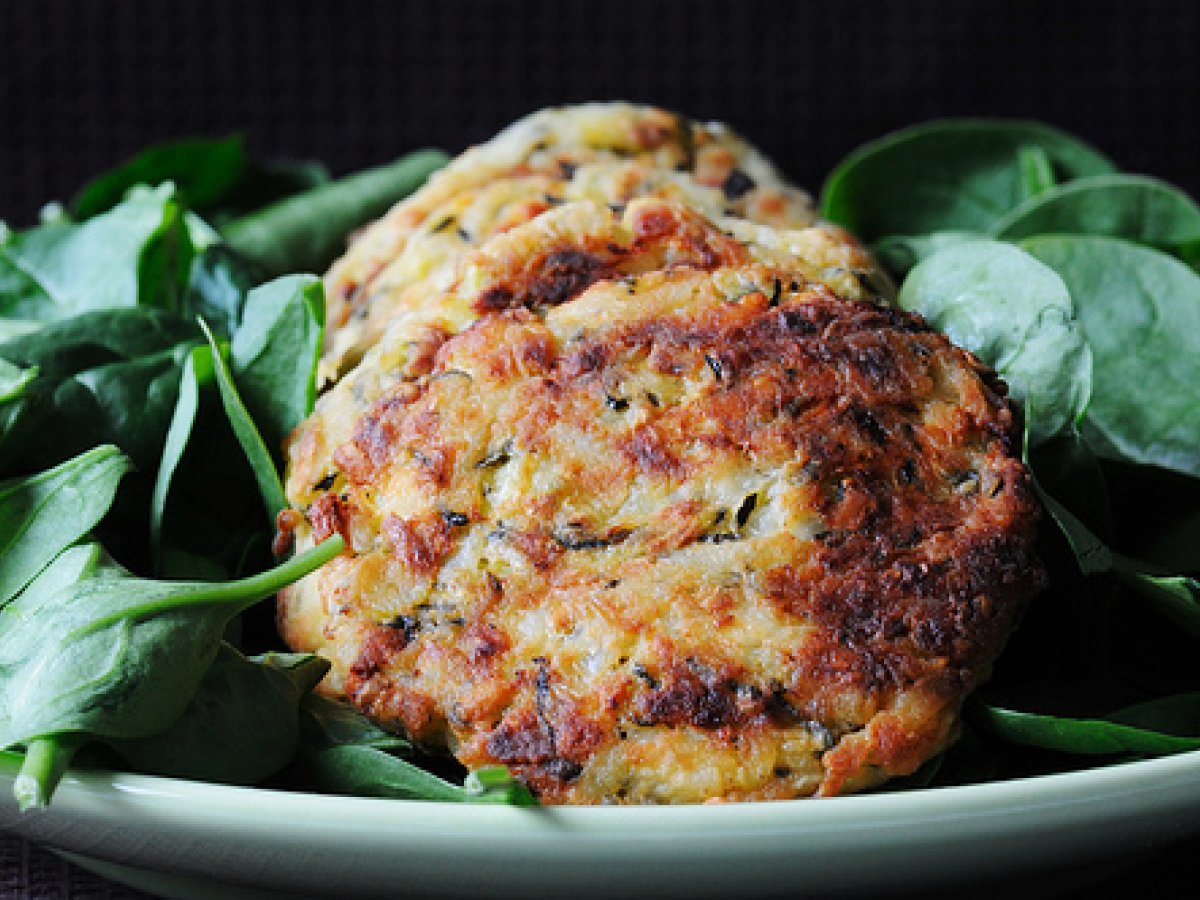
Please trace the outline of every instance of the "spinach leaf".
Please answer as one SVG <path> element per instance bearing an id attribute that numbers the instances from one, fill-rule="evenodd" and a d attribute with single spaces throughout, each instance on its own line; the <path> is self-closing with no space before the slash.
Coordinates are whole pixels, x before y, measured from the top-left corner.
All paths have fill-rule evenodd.
<path id="1" fill-rule="evenodd" d="M 307 750 L 317 751 L 331 747 L 351 744 L 383 750 L 410 751 L 412 746 L 407 740 L 380 728 L 345 702 L 328 698 L 315 693 L 305 696 L 302 701 L 301 736 Z"/>
<path id="2" fill-rule="evenodd" d="M 1058 186 L 1023 203 L 994 223 L 991 234 L 999 239 L 1015 241 L 1037 235 L 1064 234 L 1086 234 L 1122 238 L 1179 255 L 1200 242 L 1200 207 L 1182 191 L 1154 178 L 1132 175 L 1102 175 L 1082 179 Z"/>
<path id="3" fill-rule="evenodd" d="M 4 606 L 65 549 L 76 542 L 95 526 L 111 506 L 119 481 L 131 468 L 130 461 L 113 446 L 101 446 L 56 467 L 31 477 L 0 483 L 0 607 Z"/>
<path id="4" fill-rule="evenodd" d="M 78 192 L 71 205 L 74 216 L 79 219 L 91 218 L 108 210 L 119 203 L 133 187 L 144 184 L 154 186 L 167 181 L 173 182 L 183 203 L 192 208 L 201 208 L 222 198 L 242 177 L 247 161 L 242 137 L 235 135 L 216 139 L 187 139 L 156 144 L 143 150 L 128 161 L 90 181 Z"/>
<path id="5" fill-rule="evenodd" d="M 305 758 L 303 769 L 314 788 L 321 791 L 356 796 L 384 797 L 398 799 L 460 802 L 463 798 L 463 789 L 413 764 L 374 747 L 354 744 L 344 744 L 309 753 Z"/>
<path id="6" fill-rule="evenodd" d="M 156 549 L 147 544 L 145 550 L 156 550 L 158 557 L 146 553 L 135 559 L 158 577 L 192 580 L 225 580 L 272 565 L 270 530 L 264 526 L 263 504 L 254 472 L 243 461 L 244 453 L 226 415 L 211 365 L 210 351 L 206 344 L 201 351 L 209 371 L 198 383 L 198 401 L 195 417 L 167 489 Z M 146 525 L 148 509 L 153 509 L 153 496 L 147 491 L 144 502 L 129 514 L 140 517 L 132 525 Z M 263 630 L 271 630 L 264 616 Z M 105 535 L 111 544 L 117 538 Z M 258 649 L 269 649 L 265 642 Z"/>
<path id="7" fill-rule="evenodd" d="M 514 778 L 506 768 L 501 766 L 491 766 L 469 772 L 464 780 L 463 789 L 463 801 L 469 803 L 492 804 L 505 804 L 519 806 L 535 806 L 539 804 L 525 784 Z"/>
<path id="8" fill-rule="evenodd" d="M 1087 144 L 1059 130 L 1033 122 L 973 119 L 935 121 L 906 129 L 860 147 L 836 167 L 823 186 L 821 207 L 823 217 L 845 227 L 870 244 L 887 235 L 922 234 L 948 230 L 987 231 L 995 222 L 1045 184 L 1044 174 L 1032 185 L 1029 178 L 1030 149 L 1040 151 L 1050 163 L 1057 181 L 1116 172 L 1111 162 Z"/>
<path id="9" fill-rule="evenodd" d="M 1106 574 L 1114 569 L 1114 558 L 1110 549 L 1097 537 L 1068 509 L 1042 488 L 1036 474 L 1031 471 L 1035 488 L 1044 507 L 1058 526 L 1070 546 L 1081 571 L 1084 575 Z"/>
<path id="10" fill-rule="evenodd" d="M 934 254 L 915 267 L 903 283 L 897 302 L 902 308 L 919 312 L 960 346 L 970 350 L 1007 380 L 1014 397 L 1026 402 L 1035 445 L 1072 426 L 1087 406 L 1092 386 L 1092 354 L 1076 322 L 1072 297 L 1062 279 L 1052 270 L 1016 247 L 995 241 L 981 240 L 956 243 Z"/>
<path id="11" fill-rule="evenodd" d="M 0 357 L 0 405 L 17 398 L 23 393 L 28 384 L 36 378 L 38 371 L 36 367 L 24 368 L 17 366 Z"/>
<path id="12" fill-rule="evenodd" d="M 61 590 L 69 589 L 79 582 L 92 577 L 103 568 L 112 565 L 112 561 L 99 543 L 88 541 L 71 545 L 53 557 L 37 575 L 29 585 L 22 600 L 27 601 L 38 596 L 48 596 Z"/>
<path id="13" fill-rule="evenodd" d="M 5 341 L 35 332 L 42 327 L 42 323 L 36 320 L 12 318 L 0 318 L 0 341 Z"/>
<path id="14" fill-rule="evenodd" d="M 0 346 L 0 355 L 38 369 L 38 375 L 18 397 L 0 406 L 0 475 L 19 475 L 38 470 L 101 444 L 115 444 L 132 459 L 138 471 L 130 476 L 100 528 L 99 536 L 119 558 L 138 568 L 147 565 L 147 509 L 166 434 L 176 402 L 182 363 L 202 336 L 197 326 L 163 311 L 137 308 L 96 311 L 49 324 Z"/>
<path id="15" fill-rule="evenodd" d="M 273 524 L 277 515 L 287 504 L 279 474 L 272 456 L 235 385 L 232 374 L 219 346 L 202 318 L 200 324 L 208 340 L 217 383 L 227 417 L 256 479 L 269 521 Z"/>
<path id="16" fill-rule="evenodd" d="M 1185 694 L 1125 709 L 1101 719 L 1076 719 L 1018 711 L 979 703 L 973 704 L 971 715 L 974 721 L 998 736 L 1014 743 L 1071 753 L 1104 755 L 1121 754 L 1158 755 L 1200 749 L 1200 694 Z"/>
<path id="17" fill-rule="evenodd" d="M 1086 575 L 1113 574 L 1124 584 L 1149 601 L 1154 608 L 1191 634 L 1200 637 L 1200 581 L 1194 578 L 1165 574 L 1152 571 L 1143 563 L 1114 552 L 1094 534 L 1065 506 L 1044 490 L 1034 472 L 1034 486 L 1043 504 L 1066 538 L 1082 572 Z"/>
<path id="18" fill-rule="evenodd" d="M 928 234 L 914 235 L 894 235 L 882 238 L 871 247 L 873 253 L 895 278 L 901 279 L 916 265 L 939 250 L 964 242 L 986 239 L 986 235 L 967 231 L 939 231 Z"/>
<path id="19" fill-rule="evenodd" d="M 213 326 L 217 333 L 228 336 L 235 333 L 241 320 L 243 306 L 248 292 L 254 285 L 254 280 L 244 263 L 223 244 L 219 243 L 206 248 L 195 257 L 183 302 L 181 315 L 190 322 L 201 316 Z"/>
<path id="20" fill-rule="evenodd" d="M 308 755 L 304 762 L 304 771 L 317 789 L 331 793 L 399 799 L 476 803 L 504 803 L 521 806 L 537 805 L 531 793 L 503 767 L 486 768 L 469 774 L 463 786 L 453 784 L 415 765 L 376 748 L 352 744 L 334 746 Z"/>
<path id="21" fill-rule="evenodd" d="M 1166 254 L 1118 239 L 1088 236 L 1041 236 L 1022 241 L 1021 247 L 1062 276 L 1074 299 L 1078 316 L 1094 358 L 1094 393 L 1083 424 L 1085 436 L 1101 456 L 1160 466 L 1200 478 L 1200 275 Z"/>
<path id="22" fill-rule="evenodd" d="M 210 248 L 221 244 L 220 234 L 206 221 L 190 210 L 185 210 L 183 214 L 184 227 L 191 245 L 193 259 L 197 255 Z"/>
<path id="23" fill-rule="evenodd" d="M 21 366 L 37 367 L 43 377 L 58 378 L 110 363 L 151 355 L 185 342 L 199 340 L 199 333 L 195 324 L 165 311 L 141 308 L 137 309 L 115 309 L 91 312 L 47 324 L 35 330 L 6 339 L 0 346 L 0 356 Z"/>
<path id="24" fill-rule="evenodd" d="M 324 319 L 324 296 L 322 282 L 314 276 L 294 275 L 277 279 L 251 291 L 246 299 L 241 324 L 234 335 L 230 350 L 230 361 L 239 391 L 251 416 L 277 459 L 282 459 L 283 440 L 312 410 L 316 395 L 317 368 L 322 346 Z"/>
<path id="25" fill-rule="evenodd" d="M 17 327 L 23 330 L 43 319 L 51 317 L 47 308 L 51 302 L 47 293 L 32 275 L 28 273 L 13 259 L 7 245 L 13 238 L 0 229 L 0 317 L 19 323 Z"/>
<path id="26" fill-rule="evenodd" d="M 1077 429 L 1071 429 L 1036 447 L 1026 446 L 1026 461 L 1031 471 L 1036 472 L 1039 487 L 1067 507 L 1091 531 L 1105 540 L 1112 540 L 1115 525 L 1107 481 L 1101 466 L 1085 440 Z"/>
<path id="27" fill-rule="evenodd" d="M 60 378 L 40 377 L 31 382 L 20 396 L 0 407 L 0 472 L 13 473 L 26 472 L 69 457 L 102 443 L 116 443 L 142 468 L 153 468 L 174 400 L 179 360 L 188 347 L 181 345 L 148 357 L 110 363 Z"/>
<path id="28" fill-rule="evenodd" d="M 65 584 L 60 565 L 78 570 L 79 551 L 63 555 L 0 612 L 0 749 L 25 744 L 32 763 L 57 756 L 39 742 L 55 742 L 62 738 L 108 741 L 144 738 L 164 732 L 184 713 L 216 655 L 227 624 L 236 614 L 321 566 L 344 548 L 338 536 L 267 572 L 228 583 L 158 582 L 132 577 L 117 566 L 103 565 L 89 549 L 92 569 L 80 580 Z M 32 772 L 34 791 L 26 779 L 24 804 L 45 802 L 54 788 Z"/>
<path id="29" fill-rule="evenodd" d="M 329 182 L 331 176 L 323 163 L 311 160 L 258 160 L 251 158 L 248 162 L 242 178 L 233 189 L 213 203 L 201 208 L 206 218 L 220 229 L 234 220 L 294 195 L 311 190 Z"/>
<path id="30" fill-rule="evenodd" d="M 162 529 L 169 489 L 183 456 L 194 426 L 199 406 L 201 385 L 212 381 L 214 374 L 211 351 L 207 346 L 193 348 L 186 358 L 183 366 L 175 408 L 166 434 L 151 500 L 150 529 L 151 552 L 155 573 L 162 571 Z"/>
<path id="31" fill-rule="evenodd" d="M 164 573 L 164 555 L 177 560 L 181 553 L 214 553 L 213 561 L 230 572 L 246 546 L 245 522 L 254 521 L 253 509 L 245 510 L 243 497 L 254 497 L 254 481 L 245 492 L 241 467 L 227 463 L 233 441 L 224 441 L 225 419 L 197 418 L 198 397 L 193 396 L 211 377 L 202 377 L 196 386 L 185 380 L 189 359 L 194 366 L 203 334 L 197 324 L 165 311 L 145 308 L 126 308 L 90 312 L 51 323 L 0 344 L 0 357 L 39 372 L 19 396 L 0 406 L 0 473 L 23 473 L 101 443 L 117 443 L 144 473 L 131 479 L 101 537 L 119 558 L 136 567 Z M 199 309 L 211 310 L 236 327 L 244 300 L 243 275 L 229 255 L 212 247 L 195 262 L 213 277 L 193 286 L 185 303 Z M 168 487 L 183 482 L 183 492 L 176 495 L 191 522 L 186 530 L 176 529 L 167 547 L 161 535 Z M 203 432 L 197 453 L 212 453 L 211 459 L 194 456 L 180 476 L 183 452 L 191 442 L 190 417 Z M 213 572 L 212 565 L 205 565 L 193 571 Z M 201 487 L 189 485 L 194 478 L 205 481 Z M 199 371 L 205 376 L 211 363 Z M 180 398 L 181 384 L 188 394 Z"/>
<path id="32" fill-rule="evenodd" d="M 12 234 L 0 246 L 0 316 L 50 321 L 89 310 L 136 306 L 177 309 L 193 253 L 183 220 L 183 210 L 169 185 L 156 190 L 138 190 L 108 212 L 81 223 L 59 222 Z"/>
<path id="33" fill-rule="evenodd" d="M 167 182 L 174 184 L 183 204 L 219 225 L 290 196 L 329 182 L 329 173 L 322 163 L 306 160 L 259 160 L 250 157 L 240 134 L 222 138 L 197 138 L 169 141 L 151 146 L 124 163 L 88 182 L 77 194 L 70 207 L 75 219 L 87 219 L 106 212 L 139 186 L 154 186 Z"/>
<path id="34" fill-rule="evenodd" d="M 1194 636 L 1200 637 L 1200 580 L 1188 576 L 1153 574 L 1140 562 L 1117 554 L 1114 563 L 1114 570 L 1120 581 L 1148 599 L 1163 615 Z"/>
<path id="35" fill-rule="evenodd" d="M 461 787 L 393 754 L 412 750 L 408 742 L 377 727 L 346 704 L 311 694 L 303 700 L 299 770 L 305 785 L 330 793 L 429 801 L 482 803 L 506 803 L 523 806 L 537 804 L 532 794 L 503 767 L 486 768 L 469 774 Z"/>
<path id="36" fill-rule="evenodd" d="M 249 659 L 228 644 L 222 644 L 186 710 L 166 731 L 144 739 L 110 742 L 114 750 L 136 770 L 160 775 L 237 784 L 254 784 L 276 773 L 292 760 L 298 741 L 300 703 L 328 671 L 328 663 L 312 655 L 271 653 Z"/>
<path id="37" fill-rule="evenodd" d="M 223 234 L 230 247 L 256 265 L 265 278 L 288 273 L 322 271 L 341 252 L 347 233 L 381 215 L 395 203 L 419 188 L 429 175 L 447 162 L 447 156 L 436 149 L 413 152 L 390 164 L 354 174 L 281 201 L 256 213 L 232 221 L 224 227 Z"/>
<path id="38" fill-rule="evenodd" d="M 18 776 L 13 785 L 13 793 L 22 811 L 37 806 L 44 806 L 69 765 L 72 758 L 86 741 L 76 736 L 60 736 L 56 739 L 34 741 L 26 750 Z M 47 596 L 69 588 L 80 581 L 93 576 L 97 569 L 109 561 L 98 543 L 75 545 L 65 550 L 44 569 L 22 595 Z M 5 677 L 0 663 L 0 681 Z"/>
<path id="39" fill-rule="evenodd" d="M 1034 198 L 1054 187 L 1057 182 L 1051 158 L 1042 147 L 1026 145 L 1018 149 L 1018 164 L 1020 168 L 1022 192 L 1026 198 Z"/>
<path id="40" fill-rule="evenodd" d="M 52 416 L 42 433 L 42 439 L 52 441 L 52 446 L 74 448 L 102 442 L 118 442 L 140 468 L 152 471 L 161 450 L 162 442 L 175 403 L 182 363 L 190 351 L 191 344 L 180 344 L 155 354 L 107 364 L 79 372 L 57 383 L 47 403 L 46 411 Z"/>

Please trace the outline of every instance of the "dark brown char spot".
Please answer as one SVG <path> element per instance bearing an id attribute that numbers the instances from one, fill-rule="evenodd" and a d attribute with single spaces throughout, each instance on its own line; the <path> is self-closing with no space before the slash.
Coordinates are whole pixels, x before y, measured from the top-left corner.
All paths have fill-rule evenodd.
<path id="1" fill-rule="evenodd" d="M 717 685 L 706 684 L 695 672 L 683 667 L 676 667 L 667 675 L 663 686 L 646 691 L 639 697 L 635 711 L 636 720 L 648 725 L 666 725 L 677 726 L 688 724 L 701 728 L 714 729 L 736 724 L 740 719 L 736 702 Z"/>
<path id="2" fill-rule="evenodd" d="M 557 305 L 577 295 L 601 277 L 607 267 L 605 260 L 581 251 L 570 249 L 550 253 L 544 260 L 536 276 L 528 287 L 529 298 L 537 305 Z"/>
<path id="3" fill-rule="evenodd" d="M 494 286 L 482 292 L 472 304 L 477 312 L 494 312 L 523 307 L 540 307 L 557 306 L 576 296 L 604 276 L 611 268 L 610 260 L 578 249 L 568 248 L 550 252 L 524 272 L 507 283 Z"/>
<path id="4" fill-rule="evenodd" d="M 351 544 L 349 532 L 349 513 L 346 504 L 338 494 L 325 494 L 314 502 L 309 509 L 308 518 L 313 530 L 314 538 L 317 543 L 336 533 L 341 535 L 349 548 Z"/>
<path id="5" fill-rule="evenodd" d="M 498 761 L 511 764 L 516 763 L 535 764 L 553 758 L 554 751 L 552 735 L 532 712 L 525 712 L 513 721 L 503 723 L 493 730 L 487 741 L 487 753 Z"/>
<path id="6" fill-rule="evenodd" d="M 579 777 L 583 770 L 583 764 L 594 749 L 603 739 L 603 733 L 596 726 L 580 717 L 569 717 L 557 722 L 553 728 L 530 711 L 525 711 L 513 720 L 502 724 L 490 733 L 486 746 L 488 754 L 498 761 L 513 766 L 531 766 L 539 775 L 561 783 L 567 783 Z"/>
<path id="7" fill-rule="evenodd" d="M 481 293 L 473 305 L 477 312 L 491 312 L 504 310 L 519 305 L 516 301 L 513 291 L 509 288 L 502 286 L 495 286 Z"/>
<path id="8" fill-rule="evenodd" d="M 385 626 L 373 628 L 364 641 L 350 670 L 351 679 L 358 683 L 368 681 L 385 668 L 391 660 L 408 646 L 409 640 L 406 630 Z"/>
<path id="9" fill-rule="evenodd" d="M 393 552 L 413 572 L 420 575 L 426 575 L 433 572 L 453 547 L 451 528 L 440 514 L 421 519 L 404 519 L 390 514 L 382 521 L 382 531 Z"/>

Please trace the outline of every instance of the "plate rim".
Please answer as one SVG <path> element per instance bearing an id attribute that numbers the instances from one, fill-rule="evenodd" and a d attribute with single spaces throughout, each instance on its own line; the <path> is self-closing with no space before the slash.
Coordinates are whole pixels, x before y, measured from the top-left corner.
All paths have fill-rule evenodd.
<path id="1" fill-rule="evenodd" d="M 1179 786 L 1181 777 L 1200 788 L 1200 753 L 1199 749 L 1150 758 L 1122 761 L 1076 770 L 962 785 L 869 792 L 829 798 L 635 806 L 551 806 L 531 808 L 575 829 L 604 830 L 618 821 L 643 819 L 648 826 L 694 827 L 693 819 L 704 823 L 753 820 L 783 824 L 793 819 L 809 824 L 846 824 L 890 813 L 941 815 L 984 805 L 997 811 L 1022 806 L 1110 800 L 1119 794 L 1144 795 L 1150 786 Z M 430 817 L 460 826 L 509 824 L 528 809 L 501 804 L 470 804 L 324 794 L 269 787 L 227 785 L 116 770 L 71 768 L 67 773 L 49 807 L 33 813 L 32 819 L 83 800 L 102 800 L 107 796 L 151 808 L 175 803 L 207 818 L 234 815 L 252 808 L 261 813 L 265 803 L 278 815 L 308 810 L 316 803 L 327 818 L 369 819 L 374 827 L 395 828 L 420 818 L 428 827 Z M 0 809 L 12 808 L 11 783 L 20 764 L 20 753 L 0 750 Z M 30 814 L 17 814 L 15 821 L 19 824 Z"/>
<path id="2" fill-rule="evenodd" d="M 980 784 L 812 799 L 665 806 L 523 807 L 322 795 L 304 792 L 222 785 L 107 770 L 70 770 L 49 808 L 17 814 L 10 789 L 20 756 L 0 754 L 0 830 L 119 869 L 121 882 L 185 900 L 211 897 L 220 885 L 247 889 L 246 900 L 285 895 L 392 897 L 398 880 L 419 885 L 430 897 L 601 898 L 620 892 L 676 898 L 768 897 L 797 882 L 824 898 L 954 888 L 946 897 L 1010 882 L 1025 891 L 1049 878 L 1096 879 L 1102 868 L 1200 833 L 1200 751 Z"/>

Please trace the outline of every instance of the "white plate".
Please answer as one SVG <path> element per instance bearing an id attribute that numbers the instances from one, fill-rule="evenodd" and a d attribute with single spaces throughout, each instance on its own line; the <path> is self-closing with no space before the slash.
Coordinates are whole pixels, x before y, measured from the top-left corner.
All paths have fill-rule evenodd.
<path id="1" fill-rule="evenodd" d="M 1200 750 L 1176 756 L 1057 775 L 970 786 L 814 800 L 682 807 L 514 808 L 335 797 L 230 787 L 121 773 L 72 771 L 62 783 L 49 809 L 20 814 L 10 796 L 18 757 L 0 752 L 0 827 L 70 854 L 70 858 L 118 880 L 170 897 L 336 896 L 341 897 L 691 897 L 841 896 L 935 890 L 1001 893 L 1018 885 L 1025 896 L 1096 878 L 1121 863 L 1200 831 Z"/>

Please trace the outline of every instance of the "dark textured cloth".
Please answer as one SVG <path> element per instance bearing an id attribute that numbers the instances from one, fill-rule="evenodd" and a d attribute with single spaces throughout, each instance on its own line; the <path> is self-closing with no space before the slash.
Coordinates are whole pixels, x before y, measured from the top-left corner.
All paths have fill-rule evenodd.
<path id="1" fill-rule="evenodd" d="M 143 900 L 147 895 L 104 880 L 64 861 L 44 850 L 0 833 L 0 899 L 9 900 Z M 1062 895 L 1063 900 L 1095 900 L 1110 890 L 1113 895 L 1144 896 L 1158 894 L 1162 896 L 1178 896 L 1180 885 L 1194 884 L 1196 859 L 1200 849 L 1200 841 L 1193 841 L 1139 862 L 1117 876 L 1102 883 Z M 1046 896 L 1043 889 L 1030 885 L 1031 893 L 1038 897 Z M 990 896 L 985 885 L 979 885 L 983 896 Z M 1131 843 L 1137 839 L 1131 834 Z M 420 900 L 415 894 L 411 900 Z"/>
<path id="2" fill-rule="evenodd" d="M 337 173 L 392 158 L 408 148 L 432 144 L 456 151 L 536 107 L 569 101 L 623 98 L 656 102 L 700 117 L 727 119 L 768 151 L 799 182 L 815 191 L 830 166 L 856 145 L 885 131 L 937 116 L 994 115 L 1045 119 L 1092 140 L 1127 169 L 1160 175 L 1200 194 L 1200 4 L 1163 0 L 1024 0 L 983 4 L 946 0 L 896 0 L 866 3 L 672 0 L 454 2 L 253 2 L 221 0 L 182 4 L 135 0 L 112 3 L 69 0 L 6 0 L 0 7 L 0 30 L 7 38 L 0 61 L 0 217 L 26 223 L 46 199 L 67 197 L 87 176 L 152 142 L 171 136 L 245 131 L 257 152 L 321 158 Z"/>
<path id="3" fill-rule="evenodd" d="M 937 116 L 1009 116 L 1042 119 L 1077 133 L 1104 149 L 1124 169 L 1158 175 L 1200 194 L 1200 4 L 1163 0 L 1025 0 L 984 4 L 947 0 L 897 0 L 867 3 L 671 0 L 452 2 L 256 2 L 225 0 L 170 5 L 157 0 L 2 0 L 0 15 L 0 218 L 27 225 L 47 199 L 66 199 L 88 176 L 163 138 L 242 131 L 258 155 L 322 159 L 336 174 L 389 159 L 413 147 L 433 145 L 455 151 L 540 106 L 591 99 L 652 101 L 699 117 L 728 120 L 764 149 L 797 181 L 815 192 L 829 167 L 859 143 L 894 128 Z M 136 896 L 12 838 L 0 835 L 0 897 L 123 898 Z M 1190 882 L 1196 843 L 1119 879 L 1118 886 L 1141 891 Z"/>
<path id="4" fill-rule="evenodd" d="M 131 889 L 109 882 L 66 862 L 41 848 L 7 835 L 0 833 L 0 898 L 26 898 L 30 900 L 138 900 L 147 896 Z"/>

